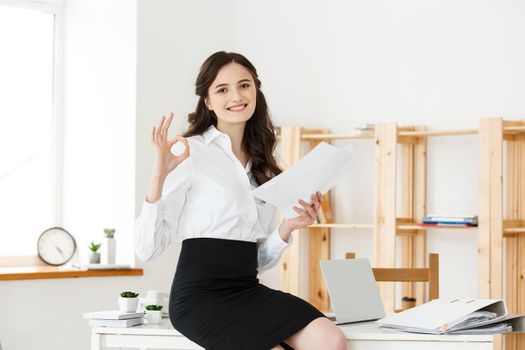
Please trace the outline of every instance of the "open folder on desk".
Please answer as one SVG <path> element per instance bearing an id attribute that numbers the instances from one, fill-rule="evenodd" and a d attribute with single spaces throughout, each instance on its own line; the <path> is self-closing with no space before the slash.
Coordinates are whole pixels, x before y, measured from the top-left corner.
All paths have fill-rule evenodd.
<path id="1" fill-rule="evenodd" d="M 312 203 L 310 196 L 318 191 L 324 194 L 334 187 L 339 180 L 351 169 L 354 157 L 353 147 L 350 143 L 342 148 L 338 148 L 323 142 L 322 142 L 299 160 L 283 172 L 252 191 L 253 195 L 258 198 L 274 205 L 280 209 L 286 218 L 291 218 L 299 216 L 293 209 L 293 205 L 301 208 L 297 202 L 301 199 L 310 204 Z"/>
<path id="2" fill-rule="evenodd" d="M 506 306 L 503 300 L 491 299 L 437 299 L 396 314 L 391 315 L 377 321 L 382 327 L 395 329 L 408 332 L 434 334 L 498 334 L 516 332 L 525 332 L 525 316 L 518 316 L 508 315 Z"/>

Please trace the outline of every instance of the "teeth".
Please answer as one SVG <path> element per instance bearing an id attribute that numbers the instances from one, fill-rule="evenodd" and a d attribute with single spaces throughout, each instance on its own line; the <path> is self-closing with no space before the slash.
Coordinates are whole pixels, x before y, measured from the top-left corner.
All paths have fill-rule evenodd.
<path id="1" fill-rule="evenodd" d="M 228 110 L 237 111 L 243 110 L 246 106 L 245 104 L 242 105 L 228 108 Z"/>

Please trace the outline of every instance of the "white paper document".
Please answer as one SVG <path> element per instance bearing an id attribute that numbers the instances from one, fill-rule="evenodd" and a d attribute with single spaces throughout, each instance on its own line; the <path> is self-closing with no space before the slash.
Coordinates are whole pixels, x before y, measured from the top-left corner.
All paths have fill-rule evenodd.
<path id="1" fill-rule="evenodd" d="M 286 218 L 293 218 L 299 216 L 293 209 L 293 205 L 302 208 L 297 200 L 301 199 L 310 204 L 313 204 L 310 196 L 318 191 L 324 194 L 334 187 L 341 178 L 351 169 L 354 157 L 354 153 L 351 143 L 342 148 L 338 148 L 323 142 L 322 142 L 290 167 L 277 176 L 252 191 L 253 195 L 258 198 L 274 205 L 280 209 Z"/>

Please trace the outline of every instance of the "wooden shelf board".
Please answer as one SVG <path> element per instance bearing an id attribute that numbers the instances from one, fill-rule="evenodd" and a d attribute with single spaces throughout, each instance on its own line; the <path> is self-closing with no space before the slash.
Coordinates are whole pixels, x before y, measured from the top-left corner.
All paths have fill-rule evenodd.
<path id="1" fill-rule="evenodd" d="M 474 135 L 478 134 L 478 129 L 460 129 L 458 130 L 447 130 L 441 131 L 437 130 L 431 131 L 433 130 L 419 131 L 404 131 L 398 132 L 398 136 L 415 136 L 419 137 L 426 136 L 443 136 L 466 135 Z"/>
<path id="2" fill-rule="evenodd" d="M 514 227 L 512 228 L 506 228 L 503 230 L 505 234 L 506 233 L 525 233 L 525 227 Z"/>
<path id="3" fill-rule="evenodd" d="M 0 280 L 17 280 L 40 279 L 72 278 L 83 277 L 95 277 L 118 276 L 138 276 L 143 275 L 143 269 L 139 268 L 127 269 L 101 270 L 87 270 L 67 268 L 51 266 L 27 266 L 23 267 L 0 267 Z"/>
<path id="4" fill-rule="evenodd" d="M 503 128 L 504 131 L 507 132 L 514 132 L 525 131 L 525 126 L 521 125 L 523 126 L 508 126 Z"/>
<path id="5" fill-rule="evenodd" d="M 311 228 L 370 228 L 374 228 L 374 224 L 340 224 L 333 223 L 329 224 L 315 224 L 308 226 Z"/>
<path id="6" fill-rule="evenodd" d="M 399 127 L 400 131 L 396 134 L 401 137 L 420 137 L 443 136 L 468 135 L 475 135 L 479 134 L 479 129 L 467 129 L 445 130 L 435 130 L 413 131 L 404 131 L 403 127 Z M 315 139 L 319 140 L 323 139 L 327 140 L 340 139 L 374 139 L 375 135 L 374 132 L 367 134 L 340 134 L 316 133 L 317 130 L 312 130 L 314 133 L 308 133 L 306 132 L 301 135 L 301 140 Z M 516 126 L 507 126 L 503 128 L 503 132 L 517 134 L 525 131 L 525 125 L 518 125 Z M 280 130 L 277 126 L 276 138 L 280 139 Z"/>
<path id="7" fill-rule="evenodd" d="M 372 134 L 357 135 L 351 134 L 311 134 L 303 135 L 302 134 L 301 139 L 305 140 L 306 139 L 318 139 L 316 140 L 325 139 L 331 139 L 329 140 L 338 139 L 374 139 L 374 133 L 370 133 Z"/>
<path id="8" fill-rule="evenodd" d="M 403 137 L 421 137 L 444 136 L 469 135 L 475 135 L 479 134 L 479 129 L 458 129 L 456 130 L 437 130 L 415 131 L 401 131 L 397 133 L 398 136 Z M 330 140 L 339 139 L 374 139 L 375 137 L 374 133 L 369 134 L 360 135 L 352 134 L 305 134 L 301 135 L 301 140 L 314 139 L 321 140 L 322 139 Z M 510 126 L 503 128 L 503 132 L 517 133 L 525 131 L 525 126 Z M 278 139 L 279 135 L 277 135 Z"/>

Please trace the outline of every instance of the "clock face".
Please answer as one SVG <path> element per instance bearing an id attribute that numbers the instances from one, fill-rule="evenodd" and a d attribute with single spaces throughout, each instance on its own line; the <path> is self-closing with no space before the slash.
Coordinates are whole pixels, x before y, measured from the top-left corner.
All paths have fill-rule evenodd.
<path id="1" fill-rule="evenodd" d="M 73 256 L 76 249 L 76 243 L 72 235 L 60 227 L 53 227 L 43 232 L 38 239 L 37 248 L 39 256 L 42 260 L 48 264 L 57 266 L 62 265 L 69 261 Z"/>

